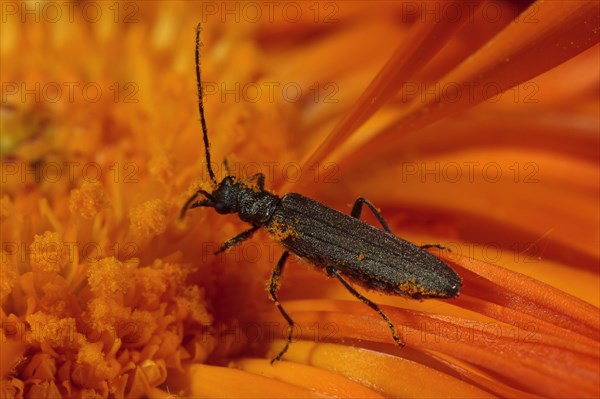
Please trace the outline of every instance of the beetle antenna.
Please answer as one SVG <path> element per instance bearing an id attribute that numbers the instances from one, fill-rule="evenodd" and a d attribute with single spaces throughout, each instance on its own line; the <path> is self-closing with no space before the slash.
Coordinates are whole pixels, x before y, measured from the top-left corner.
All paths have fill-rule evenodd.
<path id="1" fill-rule="evenodd" d="M 205 155 L 208 172 L 211 180 L 215 183 L 217 183 L 214 173 L 211 166 L 209 142 L 203 104 L 203 94 L 201 82 L 200 63 L 200 39 L 201 25 L 199 22 L 196 28 L 195 64 L 196 66 L 196 73 L 198 96 L 198 105 L 205 149 Z"/>

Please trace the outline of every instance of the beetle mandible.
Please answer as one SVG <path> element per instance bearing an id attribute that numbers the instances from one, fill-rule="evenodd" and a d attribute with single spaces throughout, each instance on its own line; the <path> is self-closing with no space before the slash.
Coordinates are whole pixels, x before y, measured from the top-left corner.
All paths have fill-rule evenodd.
<path id="1" fill-rule="evenodd" d="M 285 249 L 272 272 L 268 286 L 270 296 L 288 325 L 287 342 L 270 364 L 281 359 L 291 343 L 294 323 L 279 301 L 276 294 L 283 269 L 290 252 L 325 270 L 326 274 L 339 280 L 350 293 L 377 312 L 387 324 L 397 345 L 404 347 L 395 326 L 379 306 L 361 294 L 350 284 L 348 279 L 367 289 L 419 299 L 426 298 L 452 298 L 459 295 L 462 280 L 454 270 L 424 249 L 431 247 L 443 248 L 438 245 L 417 246 L 395 236 L 382 216 L 371 202 L 360 197 L 355 202 L 350 215 L 343 214 L 309 198 L 296 193 L 290 193 L 281 197 L 264 190 L 265 176 L 260 172 L 242 181 L 229 174 L 218 182 L 211 167 L 210 148 L 204 112 L 200 67 L 200 37 L 201 25 L 197 24 L 196 31 L 195 60 L 199 111 L 205 150 L 205 159 L 213 188 L 211 192 L 201 189 L 195 192 L 182 207 L 180 218 L 184 217 L 189 209 L 199 207 L 212 207 L 220 214 L 237 213 L 242 221 L 249 223 L 252 227 L 225 242 L 215 254 L 220 253 L 248 239 L 263 226 Z M 382 225 L 383 230 L 359 220 L 363 205 L 367 206 Z M 204 197 L 196 202 L 199 195 Z"/>

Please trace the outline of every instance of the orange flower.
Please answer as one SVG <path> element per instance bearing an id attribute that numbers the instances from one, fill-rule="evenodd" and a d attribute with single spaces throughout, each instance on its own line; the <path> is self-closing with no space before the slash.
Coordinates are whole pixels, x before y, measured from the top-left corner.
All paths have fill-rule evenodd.
<path id="1" fill-rule="evenodd" d="M 293 2 L 266 4 L 235 2 L 3 3 L 1 146 L 2 160 L 0 306 L 0 397 L 8 397 L 350 397 L 598 397 L 600 373 L 598 170 L 598 2 L 536 1 L 527 7 L 509 2 Z M 272 367 L 268 362 L 283 346 L 287 325 L 268 299 L 265 284 L 281 250 L 264 233 L 216 257 L 212 252 L 247 225 L 204 208 L 190 211 L 183 223 L 177 219 L 182 205 L 193 191 L 209 185 L 195 98 L 193 35 L 197 22 L 203 22 L 202 69 L 208 127 L 217 179 L 226 175 L 220 161 L 226 155 L 233 174 L 243 177 L 262 171 L 280 195 L 293 189 L 343 211 L 359 195 L 372 199 L 397 233 L 417 244 L 439 242 L 453 251 L 434 251 L 461 275 L 464 287 L 458 299 L 415 301 L 368 292 L 396 324 L 407 347 L 397 348 L 384 321 L 335 281 L 292 258 L 281 281 L 280 300 L 297 325 L 294 340 L 283 360 Z"/>

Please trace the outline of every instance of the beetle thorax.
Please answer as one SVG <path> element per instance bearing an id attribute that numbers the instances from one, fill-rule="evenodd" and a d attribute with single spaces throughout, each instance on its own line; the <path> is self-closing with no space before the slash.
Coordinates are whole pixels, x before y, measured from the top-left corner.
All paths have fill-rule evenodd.
<path id="1" fill-rule="evenodd" d="M 245 188 L 239 191 L 238 198 L 238 216 L 244 221 L 256 225 L 263 225 L 269 221 L 280 200 L 277 196 L 265 191 L 261 191 L 257 192 L 251 189 Z"/>
<path id="2" fill-rule="evenodd" d="M 228 176 L 223 179 L 212 193 L 213 201 L 212 205 L 219 214 L 237 213 L 240 219 L 254 225 L 262 225 L 268 222 L 280 201 L 279 197 L 264 190 L 259 190 L 252 186 L 236 180 L 233 176 Z"/>

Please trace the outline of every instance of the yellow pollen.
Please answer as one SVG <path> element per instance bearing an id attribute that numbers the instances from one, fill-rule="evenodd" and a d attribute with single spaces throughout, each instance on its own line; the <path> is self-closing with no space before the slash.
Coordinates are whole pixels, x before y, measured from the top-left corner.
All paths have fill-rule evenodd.
<path id="1" fill-rule="evenodd" d="M 84 182 L 81 188 L 71 190 L 69 205 L 69 209 L 72 214 L 80 215 L 82 217 L 86 219 L 91 219 L 102 210 L 108 206 L 109 202 L 103 188 L 99 182 Z"/>
<path id="2" fill-rule="evenodd" d="M 267 229 L 269 233 L 273 239 L 278 241 L 282 241 L 289 237 L 298 237 L 298 233 L 295 229 L 293 225 L 289 224 L 285 224 L 278 220 L 274 220 Z"/>
<path id="3" fill-rule="evenodd" d="M 30 262 L 33 271 L 40 271 L 58 273 L 63 269 L 68 259 L 68 248 L 65 247 L 59 233 L 47 231 L 42 235 L 35 235 L 33 243 L 30 246 Z"/>
<path id="4" fill-rule="evenodd" d="M 8 196 L 3 196 L 0 200 L 0 220 L 4 220 L 10 216 L 11 215 L 12 205 L 10 200 Z"/>
<path id="5" fill-rule="evenodd" d="M 133 233 L 140 238 L 152 238 L 163 233 L 166 229 L 167 223 L 167 216 L 168 208 L 165 201 L 159 199 L 155 199 L 144 202 L 130 211 L 130 220 Z"/>
<path id="6" fill-rule="evenodd" d="M 90 269 L 88 271 L 88 283 L 92 292 L 101 297 L 111 297 L 117 294 L 123 294 L 127 291 L 127 287 L 129 280 L 129 270 L 119 261 L 113 257 L 105 258 L 91 265 Z"/>
<path id="7" fill-rule="evenodd" d="M 174 174 L 173 167 L 173 162 L 172 158 L 162 152 L 152 158 L 149 163 L 149 169 L 150 175 L 154 177 L 157 181 L 164 185 L 168 185 L 172 180 Z"/>
<path id="8" fill-rule="evenodd" d="M 428 291 L 425 287 L 421 285 L 416 283 L 416 279 L 413 278 L 405 282 L 401 282 L 398 286 L 400 290 L 411 296 L 418 294 L 425 296 L 437 295 L 439 293 L 436 291 Z"/>

